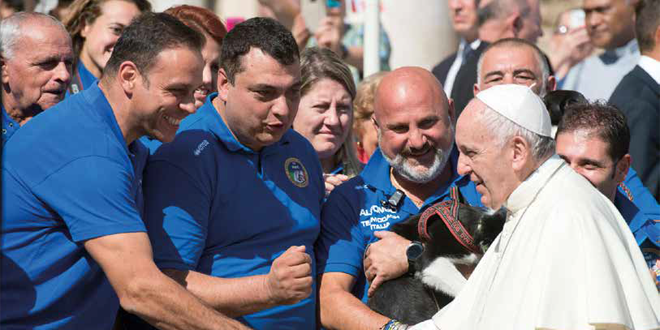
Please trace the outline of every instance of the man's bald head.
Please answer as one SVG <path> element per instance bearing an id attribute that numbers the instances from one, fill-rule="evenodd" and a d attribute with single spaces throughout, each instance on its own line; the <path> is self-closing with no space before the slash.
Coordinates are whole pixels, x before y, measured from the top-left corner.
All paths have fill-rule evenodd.
<path id="1" fill-rule="evenodd" d="M 26 34 L 29 34 L 36 29 L 52 29 L 61 32 L 57 37 L 64 38 L 70 45 L 71 41 L 69 34 L 62 23 L 53 17 L 48 15 L 36 12 L 18 12 L 3 20 L 0 24 L 0 56 L 6 59 L 14 58 L 15 48 L 20 45 L 20 41 L 25 38 Z"/>
<path id="2" fill-rule="evenodd" d="M 429 102 L 437 106 L 444 113 L 443 117 L 447 117 L 450 105 L 448 99 L 436 77 L 432 73 L 425 69 L 418 67 L 404 67 L 395 70 L 385 76 L 381 82 L 377 90 L 375 100 L 374 115 L 378 121 L 378 117 L 387 116 L 388 112 L 395 111 L 402 106 L 409 106 L 413 103 L 420 103 Z"/>
<path id="3" fill-rule="evenodd" d="M 503 38 L 519 38 L 524 39 L 532 43 L 536 43 L 537 39 L 543 35 L 541 24 L 540 4 L 539 0 L 484 0 L 479 3 L 478 12 L 479 38 L 484 41 L 491 42 L 491 43 Z"/>
<path id="4" fill-rule="evenodd" d="M 453 146 L 454 136 L 454 110 L 437 79 L 427 70 L 415 67 L 404 67 L 391 72 L 383 78 L 376 92 L 374 118 L 382 154 L 394 170 L 397 180 L 405 180 L 418 184 L 425 184 L 437 178 L 444 170 Z"/>

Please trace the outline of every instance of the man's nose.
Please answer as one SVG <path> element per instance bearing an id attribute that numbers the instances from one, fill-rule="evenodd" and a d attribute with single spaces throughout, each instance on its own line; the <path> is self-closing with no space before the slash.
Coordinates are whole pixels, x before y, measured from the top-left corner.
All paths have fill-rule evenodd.
<path id="1" fill-rule="evenodd" d="M 462 176 L 469 174 L 471 170 L 470 169 L 468 165 L 466 163 L 466 156 L 463 155 L 463 153 L 459 153 L 459 157 L 457 163 L 457 173 Z"/>
<path id="2" fill-rule="evenodd" d="M 62 82 L 68 86 L 68 85 L 71 81 L 72 73 L 71 71 L 71 67 L 65 64 L 67 63 L 63 62 L 60 62 L 54 69 L 54 79 L 58 80 Z"/>

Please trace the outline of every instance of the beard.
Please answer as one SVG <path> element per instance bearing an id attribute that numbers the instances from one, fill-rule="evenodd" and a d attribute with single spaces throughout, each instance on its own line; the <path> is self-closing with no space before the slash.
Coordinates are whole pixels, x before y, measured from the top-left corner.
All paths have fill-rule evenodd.
<path id="1" fill-rule="evenodd" d="M 389 158 L 385 153 L 381 151 L 383 156 L 393 169 L 405 179 L 414 183 L 423 184 L 427 183 L 438 177 L 442 172 L 449 160 L 453 146 L 446 151 L 441 148 L 435 148 L 433 160 L 432 164 L 425 168 L 419 169 L 423 166 L 414 160 L 409 159 L 407 155 L 411 155 L 411 151 L 407 148 L 393 158 Z M 434 148 L 433 146 L 429 146 L 426 148 Z M 379 137 L 379 146 L 380 144 L 380 135 Z"/>

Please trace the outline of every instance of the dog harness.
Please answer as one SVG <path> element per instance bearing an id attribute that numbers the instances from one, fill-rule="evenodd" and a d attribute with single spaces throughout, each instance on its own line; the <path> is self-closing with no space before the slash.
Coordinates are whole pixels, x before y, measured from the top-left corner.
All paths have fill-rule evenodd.
<path id="1" fill-rule="evenodd" d="M 478 254 L 483 252 L 475 245 L 473 237 L 468 232 L 459 220 L 458 214 L 460 199 L 458 188 L 454 186 L 450 188 L 450 199 L 437 203 L 432 205 L 423 212 L 418 223 L 418 230 L 419 236 L 426 241 L 432 240 L 428 231 L 428 224 L 430 219 L 435 215 L 439 216 L 456 240 L 469 251 Z"/>

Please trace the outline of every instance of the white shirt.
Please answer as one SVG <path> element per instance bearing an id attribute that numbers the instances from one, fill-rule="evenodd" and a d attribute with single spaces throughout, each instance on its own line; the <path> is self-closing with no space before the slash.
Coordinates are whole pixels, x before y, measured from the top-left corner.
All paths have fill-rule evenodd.
<path id="1" fill-rule="evenodd" d="M 613 204 L 584 178 L 572 170 L 556 155 L 548 160 L 514 191 L 505 203 L 509 213 L 503 231 L 493 243 L 456 299 L 436 314 L 432 320 L 419 324 L 411 329 L 473 330 L 492 329 L 553 329 L 557 330 L 630 329 L 660 329 L 660 299 L 640 251 L 628 226 Z"/>
<path id="2" fill-rule="evenodd" d="M 645 71 L 660 85 L 660 61 L 654 59 L 648 56 L 644 55 L 640 58 L 638 65 Z"/>
<path id="3" fill-rule="evenodd" d="M 466 39 L 461 39 L 457 53 L 454 61 L 450 67 L 449 71 L 448 71 L 445 83 L 443 87 L 446 94 L 449 97 L 453 88 L 453 85 L 458 72 L 466 58 L 467 52 L 465 52 L 465 47 L 470 47 L 472 51 L 476 49 L 480 46 L 481 40 L 477 39 L 468 45 Z"/>

